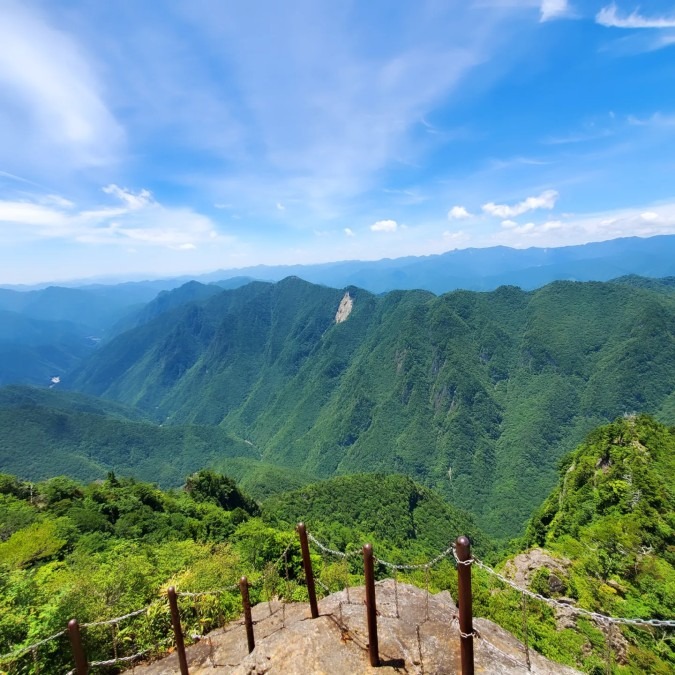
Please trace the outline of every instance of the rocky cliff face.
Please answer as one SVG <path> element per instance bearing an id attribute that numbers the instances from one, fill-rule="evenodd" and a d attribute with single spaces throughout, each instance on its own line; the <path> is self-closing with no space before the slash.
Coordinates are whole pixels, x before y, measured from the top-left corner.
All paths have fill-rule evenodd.
<path id="1" fill-rule="evenodd" d="M 335 319 L 335 323 L 341 323 L 347 320 L 353 308 L 353 300 L 348 292 L 346 292 L 341 301 L 336 314 Z"/>
<path id="2" fill-rule="evenodd" d="M 256 649 L 248 655 L 244 626 L 239 621 L 211 633 L 187 650 L 190 675 L 227 673 L 232 675 L 297 674 L 354 675 L 360 673 L 408 673 L 418 675 L 461 673 L 457 609 L 448 591 L 433 596 L 416 587 L 386 580 L 377 584 L 378 633 L 381 668 L 370 668 L 367 649 L 368 642 L 363 587 L 354 588 L 325 597 L 319 604 L 320 616 L 312 621 L 307 604 L 262 603 L 254 608 Z M 474 640 L 476 672 L 503 675 L 529 672 L 541 675 L 571 675 L 578 671 L 549 661 L 531 650 L 527 653 L 522 643 L 494 623 L 483 619 L 476 619 L 473 626 L 480 636 Z M 146 666 L 136 667 L 134 673 L 142 675 L 166 675 L 179 672 L 177 654 Z"/>

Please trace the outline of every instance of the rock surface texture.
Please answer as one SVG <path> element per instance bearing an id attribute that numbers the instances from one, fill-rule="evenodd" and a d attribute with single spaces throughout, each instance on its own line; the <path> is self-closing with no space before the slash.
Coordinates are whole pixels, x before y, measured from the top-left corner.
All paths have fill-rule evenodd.
<path id="1" fill-rule="evenodd" d="M 457 609 L 448 591 L 431 596 L 417 587 L 386 580 L 377 584 L 376 595 L 381 666 L 373 669 L 368 663 L 368 644 L 363 587 L 353 588 L 325 597 L 319 604 L 320 616 L 312 621 L 308 604 L 262 603 L 253 608 L 256 648 L 248 655 L 244 627 L 241 622 L 235 622 L 204 637 L 199 643 L 186 649 L 190 675 L 220 674 L 245 675 L 304 675 L 315 674 L 338 675 L 405 673 L 420 675 L 461 673 Z M 551 662 L 533 651 L 529 651 L 530 669 L 523 644 L 497 625 L 484 619 L 474 619 L 474 628 L 481 636 L 474 639 L 476 673 L 504 674 L 529 673 L 545 675 L 578 673 L 574 669 Z M 141 675 L 167 675 L 179 672 L 177 654 L 148 665 L 135 667 L 134 673 Z"/>

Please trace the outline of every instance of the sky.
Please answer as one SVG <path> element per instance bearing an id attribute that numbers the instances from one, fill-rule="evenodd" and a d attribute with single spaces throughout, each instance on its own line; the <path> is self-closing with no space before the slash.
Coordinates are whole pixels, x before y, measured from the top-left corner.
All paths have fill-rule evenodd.
<path id="1" fill-rule="evenodd" d="M 141 278 L 182 275 L 262 264 L 292 264 L 433 254 L 470 246 L 554 247 L 624 237 L 675 233 L 675 2 L 620 0 L 382 0 L 329 2 L 321 0 L 167 0 L 145 4 L 135 0 L 0 0 L 0 285 L 108 277 Z"/>

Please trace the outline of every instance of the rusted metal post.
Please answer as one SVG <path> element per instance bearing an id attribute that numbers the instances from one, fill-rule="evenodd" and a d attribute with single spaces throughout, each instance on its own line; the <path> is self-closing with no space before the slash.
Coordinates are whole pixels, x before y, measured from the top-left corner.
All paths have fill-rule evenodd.
<path id="1" fill-rule="evenodd" d="M 255 643 L 251 607 L 249 595 L 249 584 L 246 576 L 242 576 L 239 583 L 239 586 L 243 604 L 245 624 L 249 654 L 255 649 Z"/>
<path id="2" fill-rule="evenodd" d="M 363 552 L 365 583 L 365 590 L 367 621 L 368 635 L 368 646 L 370 663 L 372 667 L 377 667 L 380 665 L 378 640 L 374 570 L 373 552 L 371 544 L 366 544 L 363 548 Z"/>
<path id="3" fill-rule="evenodd" d="M 458 594 L 459 614 L 460 648 L 462 671 L 462 675 L 474 675 L 474 661 L 472 613 L 471 564 L 470 540 L 465 536 L 459 536 L 456 541 L 456 550 L 458 561 Z"/>
<path id="4" fill-rule="evenodd" d="M 167 592 L 170 607 L 171 621 L 175 637 L 176 649 L 178 656 L 181 675 L 189 675 L 188 669 L 183 635 L 178 608 L 176 591 L 174 586 L 170 586 Z"/>
<path id="5" fill-rule="evenodd" d="M 89 670 L 86 656 L 83 649 L 79 625 L 78 621 L 75 619 L 71 619 L 68 624 L 68 632 L 75 663 L 75 673 L 78 675 L 87 675 Z"/>
<path id="6" fill-rule="evenodd" d="M 300 522 L 296 527 L 300 540 L 303 565 L 306 581 L 312 618 L 317 618 L 319 615 L 312 567 L 305 523 Z"/>

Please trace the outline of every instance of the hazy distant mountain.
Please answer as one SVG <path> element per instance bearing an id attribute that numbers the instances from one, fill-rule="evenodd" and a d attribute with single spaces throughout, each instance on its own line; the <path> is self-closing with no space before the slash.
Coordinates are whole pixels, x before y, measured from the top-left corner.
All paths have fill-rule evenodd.
<path id="1" fill-rule="evenodd" d="M 483 525 L 498 534 L 515 533 L 553 485 L 559 456 L 574 447 L 593 426 L 628 411 L 653 411 L 666 421 L 675 421 L 675 296 L 666 284 L 654 291 L 638 283 L 554 283 L 531 293 L 507 286 L 488 293 L 458 291 L 437 297 L 426 291 L 397 291 L 379 297 L 360 289 L 337 290 L 291 278 L 276 284 L 257 282 L 175 309 L 121 335 L 99 348 L 66 384 L 82 391 L 138 406 L 165 424 L 215 424 L 258 447 L 261 460 L 319 477 L 363 471 L 405 472 L 438 489 L 456 504 L 475 513 Z M 354 306 L 342 323 L 335 322 L 336 312 L 347 292 Z"/>
<path id="2" fill-rule="evenodd" d="M 502 246 L 476 249 L 472 248 L 452 251 L 438 255 L 369 261 L 349 261 L 316 265 L 274 266 L 258 266 L 231 271 L 221 270 L 197 278 L 204 282 L 222 279 L 235 273 L 263 280 L 276 281 L 293 274 L 308 281 L 335 287 L 357 286 L 375 293 L 398 289 L 425 289 L 438 294 L 457 289 L 480 290 L 493 290 L 502 285 L 514 285 L 527 290 L 537 288 L 556 280 L 603 281 L 630 274 L 652 277 L 675 276 L 675 234 L 648 238 L 633 237 L 567 247 L 515 249 Z"/>
<path id="3" fill-rule="evenodd" d="M 114 306 L 120 303 L 124 306 L 140 305 L 150 301 L 160 292 L 176 288 L 193 279 L 205 284 L 215 283 L 223 288 L 236 288 L 252 280 L 278 281 L 289 276 L 296 276 L 311 282 L 339 288 L 351 285 L 377 293 L 400 289 L 423 289 L 439 294 L 457 289 L 478 290 L 493 290 L 502 285 L 514 285 L 529 291 L 557 280 L 604 281 L 628 275 L 637 275 L 656 278 L 675 275 L 675 234 L 648 238 L 631 237 L 568 247 L 515 249 L 502 246 L 456 250 L 437 255 L 366 261 L 344 261 L 324 264 L 304 265 L 259 266 L 217 271 L 192 277 L 184 276 L 159 280 L 104 284 L 79 283 L 79 289 L 90 292 Z M 26 287 L 0 287 L 0 308 L 12 309 L 4 295 L 6 288 L 25 294 Z M 78 286 L 73 282 L 63 286 Z"/>

